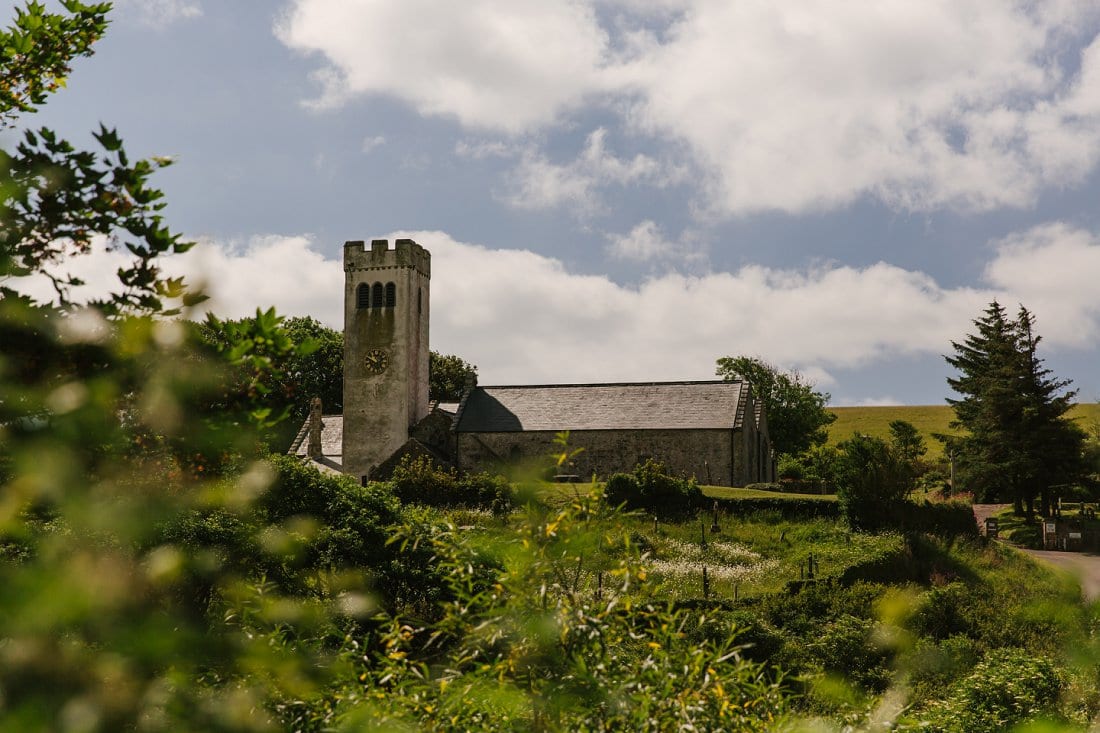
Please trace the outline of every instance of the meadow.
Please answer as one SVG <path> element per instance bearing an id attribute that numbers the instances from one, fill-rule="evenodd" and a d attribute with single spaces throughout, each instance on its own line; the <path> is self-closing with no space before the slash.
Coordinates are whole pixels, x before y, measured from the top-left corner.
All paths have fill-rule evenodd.
<path id="1" fill-rule="evenodd" d="M 954 414 L 951 407 L 945 404 L 941 405 L 908 406 L 829 407 L 829 411 L 836 415 L 837 419 L 829 428 L 828 445 L 834 445 L 850 437 L 855 432 L 889 440 L 889 423 L 895 420 L 904 420 L 914 425 L 925 439 L 928 447 L 927 457 L 931 460 L 939 460 L 943 455 L 943 444 L 932 436 L 936 434 L 952 434 L 956 432 L 949 427 Z M 1090 432 L 1095 431 L 1100 423 L 1100 403 L 1078 403 L 1069 414 Z"/>
<path id="2" fill-rule="evenodd" d="M 851 532 L 842 518 L 784 517 L 779 511 L 737 511 L 737 501 L 767 497 L 801 504 L 807 496 L 706 487 L 707 495 L 723 494 L 716 532 L 711 509 L 659 520 L 645 512 L 615 512 L 585 517 L 583 531 L 599 538 L 626 536 L 640 557 L 655 599 L 664 598 L 673 608 L 698 610 L 700 627 L 685 632 L 688 639 L 733 634 L 745 659 L 764 665 L 789 694 L 786 725 L 817 730 L 863 729 L 887 705 L 894 705 L 893 730 L 990 731 L 1009 729 L 1010 723 L 1040 714 L 1061 721 L 1049 731 L 1083 730 L 1100 710 L 1100 696 L 1092 685 L 1098 665 L 1091 638 L 1095 610 L 1082 603 L 1078 585 L 1010 548 L 973 537 Z M 610 582 L 608 569 L 623 551 L 618 545 L 596 541 L 577 554 L 569 580 L 577 594 L 597 599 Z M 519 523 L 522 512 L 506 517 L 462 515 L 482 548 L 494 548 Z M 577 505 L 591 486 L 544 485 L 539 491 L 550 507 Z M 552 510 L 548 519 L 535 519 L 538 527 L 557 527 Z M 808 579 L 811 556 L 815 578 Z M 506 565 L 521 557 L 511 554 Z"/>

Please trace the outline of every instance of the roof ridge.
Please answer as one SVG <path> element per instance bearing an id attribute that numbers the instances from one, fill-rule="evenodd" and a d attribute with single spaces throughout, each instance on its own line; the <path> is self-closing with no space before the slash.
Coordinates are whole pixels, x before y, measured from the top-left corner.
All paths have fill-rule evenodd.
<path id="1" fill-rule="evenodd" d="M 671 386 L 731 384 L 741 384 L 745 380 L 681 380 L 677 381 L 614 382 L 602 383 L 571 383 L 549 384 L 501 385 L 477 385 L 474 389 L 512 389 L 590 387 L 618 387 L 641 386 Z"/>

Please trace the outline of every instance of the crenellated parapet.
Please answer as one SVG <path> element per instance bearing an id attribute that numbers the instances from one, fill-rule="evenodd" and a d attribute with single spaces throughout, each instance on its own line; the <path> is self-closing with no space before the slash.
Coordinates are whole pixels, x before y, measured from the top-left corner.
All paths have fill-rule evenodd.
<path id="1" fill-rule="evenodd" d="M 428 251 L 411 239 L 396 239 L 392 250 L 387 239 L 373 239 L 368 247 L 363 240 L 346 241 L 344 245 L 344 271 L 357 271 L 401 267 L 413 269 L 426 277 L 430 277 L 431 256 Z"/>

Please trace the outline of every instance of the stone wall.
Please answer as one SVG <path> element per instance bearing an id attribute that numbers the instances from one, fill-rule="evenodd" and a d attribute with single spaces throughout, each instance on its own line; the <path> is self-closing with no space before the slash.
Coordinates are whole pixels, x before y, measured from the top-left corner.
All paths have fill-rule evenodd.
<path id="1" fill-rule="evenodd" d="M 594 473 L 602 480 L 612 473 L 632 470 L 641 459 L 652 458 L 665 464 L 672 474 L 685 477 L 694 477 L 699 483 L 726 486 L 734 485 L 733 445 L 743 440 L 741 434 L 728 430 L 596 430 L 570 432 L 571 449 L 584 448 L 573 460 L 574 465 L 562 469 L 562 473 L 576 474 L 587 481 Z M 555 451 L 554 432 L 524 432 L 456 433 L 457 465 L 463 471 L 493 470 L 504 464 L 522 463 L 543 458 L 549 466 L 549 456 Z"/>

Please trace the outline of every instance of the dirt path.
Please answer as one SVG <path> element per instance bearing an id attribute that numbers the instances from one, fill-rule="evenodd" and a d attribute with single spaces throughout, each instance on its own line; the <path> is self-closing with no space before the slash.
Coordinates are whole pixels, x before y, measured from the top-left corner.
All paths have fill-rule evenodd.
<path id="1" fill-rule="evenodd" d="M 1016 548 L 1037 559 L 1069 572 L 1077 578 L 1081 586 L 1084 598 L 1088 601 L 1100 599 L 1100 555 L 1092 553 L 1066 552 Z M 1006 504 L 974 504 L 973 509 L 980 531 L 984 531 L 984 520 L 1010 506 Z"/>

